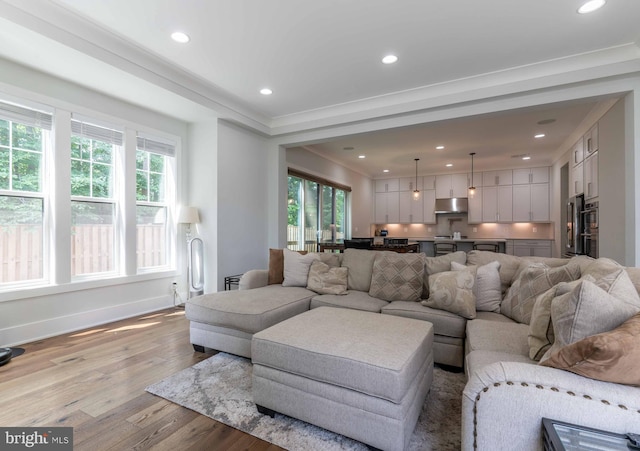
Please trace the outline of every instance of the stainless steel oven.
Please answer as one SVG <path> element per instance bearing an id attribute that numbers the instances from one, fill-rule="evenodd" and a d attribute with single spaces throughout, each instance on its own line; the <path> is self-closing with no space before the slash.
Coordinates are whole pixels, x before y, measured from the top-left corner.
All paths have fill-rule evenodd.
<path id="1" fill-rule="evenodd" d="M 567 222 L 566 227 L 566 246 L 564 255 L 568 257 L 583 254 L 583 248 L 583 195 L 568 198 L 566 205 L 566 218 Z"/>
<path id="2" fill-rule="evenodd" d="M 599 258 L 599 248 L 598 237 L 599 233 L 598 220 L 598 202 L 591 202 L 584 205 L 582 217 L 583 223 L 582 243 L 583 249 L 583 253 L 594 258 Z"/>

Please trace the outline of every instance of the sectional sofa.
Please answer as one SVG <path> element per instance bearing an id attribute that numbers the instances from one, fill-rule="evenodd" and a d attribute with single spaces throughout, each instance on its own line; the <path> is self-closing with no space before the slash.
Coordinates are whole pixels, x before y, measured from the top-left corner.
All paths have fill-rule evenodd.
<path id="1" fill-rule="evenodd" d="M 438 257 L 426 257 L 422 255 L 348 249 L 344 254 L 294 255 L 288 251 L 272 250 L 269 270 L 250 270 L 240 280 L 240 290 L 210 294 L 191 299 L 186 306 L 186 315 L 190 321 L 191 341 L 196 349 L 211 348 L 251 357 L 251 335 L 300 313 L 321 306 L 355 309 L 424 320 L 434 324 L 433 356 L 437 364 L 463 368 L 468 378 L 462 401 L 462 449 L 538 449 L 542 447 L 541 421 L 543 417 L 621 433 L 640 430 L 640 268 L 623 268 L 612 260 L 581 257 L 570 259 L 518 257 L 484 251 L 458 252 Z"/>

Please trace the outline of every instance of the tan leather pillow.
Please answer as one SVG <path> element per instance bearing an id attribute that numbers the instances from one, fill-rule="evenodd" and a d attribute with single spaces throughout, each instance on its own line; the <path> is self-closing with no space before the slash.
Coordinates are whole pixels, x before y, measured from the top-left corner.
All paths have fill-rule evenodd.
<path id="1" fill-rule="evenodd" d="M 591 336 L 564 347 L 539 364 L 541 365 L 566 370 L 592 379 L 629 385 L 640 386 L 640 313 L 637 313 L 614 330 Z"/>
<path id="2" fill-rule="evenodd" d="M 268 281 L 268 285 L 275 284 L 281 284 L 284 280 L 284 256 L 283 249 L 269 249 Z M 307 254 L 307 251 L 297 251 L 302 255 Z"/>

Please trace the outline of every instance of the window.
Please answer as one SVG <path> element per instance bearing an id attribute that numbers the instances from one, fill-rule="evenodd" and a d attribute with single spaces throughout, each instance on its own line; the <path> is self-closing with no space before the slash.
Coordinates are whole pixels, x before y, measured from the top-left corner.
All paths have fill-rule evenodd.
<path id="1" fill-rule="evenodd" d="M 45 196 L 43 186 L 43 177 L 44 155 L 51 142 L 50 131 L 52 127 L 52 118 L 50 114 L 7 103 L 0 102 L 0 286 L 22 282 L 41 280 L 45 278 L 44 258 L 45 248 L 44 221 Z"/>
<path id="2" fill-rule="evenodd" d="M 72 219 L 71 260 L 71 276 L 112 272 L 116 270 L 116 228 L 116 197 L 114 191 L 115 159 L 122 146 L 123 138 L 122 132 L 72 119 L 71 154 L 71 215 Z"/>
<path id="3" fill-rule="evenodd" d="M 139 135 L 137 139 L 136 162 L 136 206 L 137 242 L 136 250 L 138 271 L 156 267 L 166 266 L 168 263 L 170 243 L 168 218 L 172 195 L 169 183 L 170 168 L 173 164 L 175 149 L 174 144 L 164 143 L 155 138 L 148 138 Z"/>
<path id="4" fill-rule="evenodd" d="M 311 252 L 317 251 L 317 242 L 324 241 L 343 240 L 346 236 L 346 223 L 348 219 L 347 200 L 347 194 L 352 189 L 314 176 L 296 171 L 290 170 L 288 180 L 288 208 L 287 247 L 292 250 L 305 250 Z"/>

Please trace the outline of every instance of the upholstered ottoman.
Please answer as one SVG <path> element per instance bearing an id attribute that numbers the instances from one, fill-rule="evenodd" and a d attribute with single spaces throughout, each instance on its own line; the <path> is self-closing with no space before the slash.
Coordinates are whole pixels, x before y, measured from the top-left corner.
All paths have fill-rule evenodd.
<path id="1" fill-rule="evenodd" d="M 291 318 L 255 334 L 252 340 L 253 382 L 253 396 L 260 412 L 272 415 L 277 412 L 308 422 L 384 450 L 402 450 L 407 446 L 433 378 L 433 329 L 431 323 L 419 320 L 341 308 L 321 307 Z"/>

